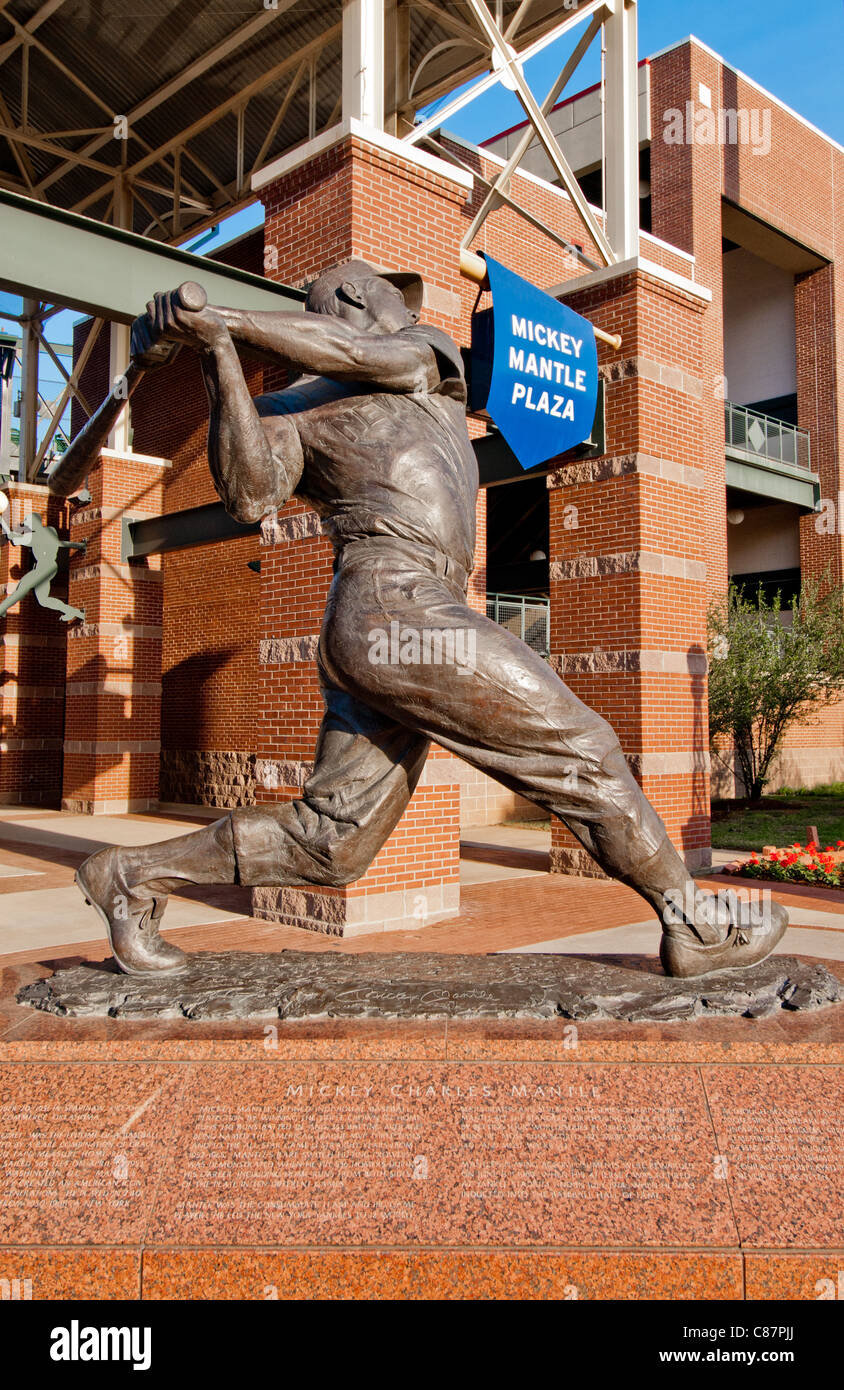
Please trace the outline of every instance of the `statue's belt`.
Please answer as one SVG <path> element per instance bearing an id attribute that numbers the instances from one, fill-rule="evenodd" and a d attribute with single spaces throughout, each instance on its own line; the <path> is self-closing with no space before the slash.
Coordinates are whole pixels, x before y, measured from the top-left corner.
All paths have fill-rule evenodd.
<path id="1" fill-rule="evenodd" d="M 429 570 L 464 592 L 467 588 L 470 572 L 453 559 L 434 547 L 389 536 L 377 537 L 367 537 L 347 542 L 337 554 L 334 567 L 336 573 L 346 563 L 369 555 L 373 558 L 389 553 L 404 555 L 416 565 Z"/>

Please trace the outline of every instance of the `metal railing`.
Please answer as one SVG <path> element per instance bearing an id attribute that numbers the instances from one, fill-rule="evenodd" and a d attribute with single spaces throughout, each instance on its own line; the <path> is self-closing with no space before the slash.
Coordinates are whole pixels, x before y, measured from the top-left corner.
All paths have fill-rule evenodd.
<path id="1" fill-rule="evenodd" d="M 811 448 L 809 431 L 775 418 L 727 401 L 725 405 L 725 429 L 727 445 L 772 462 L 786 464 L 811 472 Z"/>
<path id="2" fill-rule="evenodd" d="M 550 653 L 550 602 L 547 598 L 488 593 L 486 601 L 487 617 L 505 627 L 546 659 Z"/>

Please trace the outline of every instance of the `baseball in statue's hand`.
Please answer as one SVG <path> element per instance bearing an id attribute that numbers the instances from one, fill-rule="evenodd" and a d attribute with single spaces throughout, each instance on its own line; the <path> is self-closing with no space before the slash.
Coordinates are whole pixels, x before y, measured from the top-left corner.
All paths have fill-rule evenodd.
<path id="1" fill-rule="evenodd" d="M 9 508 L 9 498 L 4 492 L 0 491 L 0 514 L 5 513 Z"/>

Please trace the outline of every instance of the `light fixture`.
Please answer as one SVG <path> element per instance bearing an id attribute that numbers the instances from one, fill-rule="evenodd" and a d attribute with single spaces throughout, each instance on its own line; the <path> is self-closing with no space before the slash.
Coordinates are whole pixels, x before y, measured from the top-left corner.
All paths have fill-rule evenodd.
<path id="1" fill-rule="evenodd" d="M 546 554 L 543 550 L 539 549 L 532 552 L 529 557 L 531 562 L 538 562 L 545 561 L 547 558 Z"/>
<path id="2" fill-rule="evenodd" d="M 743 510 L 738 508 L 729 509 L 726 514 L 727 522 L 732 525 L 737 525 L 742 523 L 745 518 L 745 514 Z"/>

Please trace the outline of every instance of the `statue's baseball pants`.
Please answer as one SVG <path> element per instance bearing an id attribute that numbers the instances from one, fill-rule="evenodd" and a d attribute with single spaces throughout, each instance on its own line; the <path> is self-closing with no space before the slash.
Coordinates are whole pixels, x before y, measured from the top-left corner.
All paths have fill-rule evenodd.
<path id="1" fill-rule="evenodd" d="M 348 884 L 362 875 L 400 819 L 419 780 L 431 740 L 561 819 L 608 873 L 645 890 L 648 862 L 668 847 L 665 827 L 633 779 L 612 728 L 573 694 L 545 660 L 507 630 L 466 605 L 465 574 L 434 551 L 384 538 L 349 543 L 339 556 L 319 644 L 318 665 L 326 703 L 313 769 L 298 800 L 237 809 L 231 816 L 239 881 L 247 885 Z M 437 648 L 447 656 L 437 664 Z"/>

